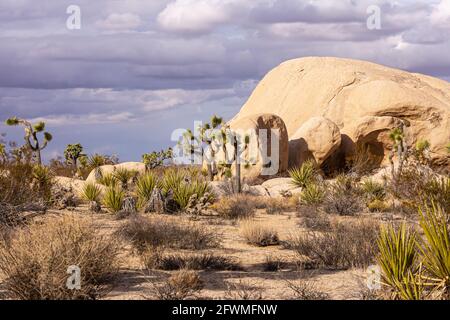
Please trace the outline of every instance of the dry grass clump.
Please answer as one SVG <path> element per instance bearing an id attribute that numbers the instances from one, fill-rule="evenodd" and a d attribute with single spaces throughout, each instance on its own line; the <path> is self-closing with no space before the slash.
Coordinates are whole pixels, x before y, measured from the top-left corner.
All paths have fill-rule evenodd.
<path id="1" fill-rule="evenodd" d="M 279 245 L 279 240 L 278 233 L 271 227 L 267 226 L 263 223 L 250 220 L 246 220 L 241 222 L 240 229 L 241 236 L 246 240 L 248 244 L 259 246 L 263 247 L 273 245 Z"/>
<path id="2" fill-rule="evenodd" d="M 330 298 L 328 294 L 319 290 L 314 282 L 305 280 L 293 281 L 286 280 L 287 287 L 291 290 L 294 296 L 294 300 L 326 300 Z"/>
<path id="3" fill-rule="evenodd" d="M 147 247 L 158 247 L 162 246 L 175 249 L 201 249 L 218 247 L 220 243 L 216 234 L 209 230 L 205 227 L 191 222 L 190 223 L 177 220 L 167 217 L 145 217 L 140 215 L 136 215 L 127 221 L 120 229 L 118 233 L 125 238 L 131 241 L 135 248 L 140 252 L 145 251 Z"/>
<path id="4" fill-rule="evenodd" d="M 5 278 L 4 284 L 9 297 L 13 299 L 30 300 L 83 299 L 96 299 L 105 294 L 109 282 L 118 270 L 117 257 L 119 250 L 118 242 L 109 236 L 100 235 L 91 223 L 86 220 L 67 217 L 49 219 L 41 223 L 35 223 L 17 231 L 8 242 L 0 241 L 0 272 Z M 78 266 L 81 271 L 81 288 L 77 290 L 71 290 L 67 288 L 66 283 L 69 276 L 68 271 L 69 266 Z"/>
<path id="5" fill-rule="evenodd" d="M 225 299 L 234 300 L 263 300 L 263 293 L 261 289 L 253 282 L 240 279 L 239 282 L 235 283 L 231 282 L 227 283 L 227 290 L 225 294 Z"/>
<path id="6" fill-rule="evenodd" d="M 334 269 L 347 269 L 353 267 L 365 267 L 372 264 L 378 252 L 378 248 L 375 244 L 379 233 L 379 226 L 374 221 L 367 219 L 362 219 L 357 221 L 339 222 L 333 222 L 329 231 L 323 233 L 309 232 L 300 235 L 291 239 L 290 244 L 291 248 L 296 251 L 299 255 L 307 257 L 312 261 L 327 268 Z"/>
<path id="7" fill-rule="evenodd" d="M 220 255 L 208 253 L 195 254 L 189 253 L 166 253 L 164 248 L 155 248 L 149 247 L 146 251 L 142 253 L 142 259 L 145 267 L 149 270 L 155 269 L 160 270 L 182 270 L 180 269 L 193 270 L 241 270 L 242 268 L 230 258 Z"/>
<path id="8" fill-rule="evenodd" d="M 278 257 L 271 255 L 267 255 L 265 259 L 265 261 L 263 265 L 263 270 L 266 272 L 275 272 L 281 270 L 285 265 L 286 264 L 284 260 Z"/>
<path id="9" fill-rule="evenodd" d="M 254 216 L 256 210 L 256 206 L 254 201 L 254 197 L 249 196 L 245 195 L 234 195 L 227 197 L 221 198 L 218 202 L 214 203 L 211 209 L 215 210 L 221 217 L 228 219 L 243 219 L 248 218 Z"/>
<path id="10" fill-rule="evenodd" d="M 153 293 L 158 300 L 180 300 L 195 299 L 203 287 L 203 283 L 198 273 L 194 271 L 186 270 L 180 270 L 171 276 L 161 284 L 153 284 Z"/>
<path id="11" fill-rule="evenodd" d="M 273 198 L 268 198 L 264 200 L 264 206 L 267 214 L 280 214 L 284 212 L 288 211 L 293 208 L 292 207 L 291 202 L 286 200 L 287 199 Z"/>

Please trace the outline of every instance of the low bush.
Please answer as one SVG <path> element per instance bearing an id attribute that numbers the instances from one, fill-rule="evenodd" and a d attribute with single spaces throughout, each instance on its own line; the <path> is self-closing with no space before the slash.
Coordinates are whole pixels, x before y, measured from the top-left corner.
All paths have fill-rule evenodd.
<path id="1" fill-rule="evenodd" d="M 307 232 L 291 239 L 290 245 L 299 255 L 308 257 L 310 260 L 330 269 L 347 269 L 353 267 L 366 267 L 372 263 L 378 253 L 378 249 L 375 244 L 379 234 L 379 226 L 371 220 L 364 219 L 359 221 L 337 222 L 333 222 L 329 231 L 323 233 L 311 232 Z"/>
<path id="2" fill-rule="evenodd" d="M 146 251 L 142 253 L 142 259 L 145 267 L 150 270 L 152 269 L 167 270 L 169 271 L 174 270 L 179 270 L 183 269 L 188 270 L 239 270 L 242 268 L 231 259 L 225 256 L 208 253 L 195 254 L 189 253 L 175 253 L 169 254 L 162 248 L 155 248 L 149 247 Z"/>
<path id="3" fill-rule="evenodd" d="M 312 206 L 316 206 L 320 205 L 323 201 L 326 193 L 326 188 L 323 186 L 319 184 L 315 183 L 311 183 L 305 187 L 300 196 L 300 203 L 305 205 Z"/>
<path id="4" fill-rule="evenodd" d="M 314 231 L 324 231 L 322 232 L 329 231 L 331 228 L 332 223 L 330 217 L 326 214 L 322 212 L 315 207 L 311 206 L 300 206 L 298 210 L 298 216 L 301 218 L 300 225 L 301 226 Z"/>
<path id="5" fill-rule="evenodd" d="M 362 182 L 361 186 L 361 190 L 362 190 L 365 197 L 369 202 L 372 201 L 377 200 L 381 201 L 385 199 L 386 195 L 386 191 L 383 185 L 384 184 L 382 184 L 371 179 L 367 179 Z"/>
<path id="6" fill-rule="evenodd" d="M 344 175 L 341 175 L 336 178 L 336 181 L 329 186 L 328 191 L 324 199 L 323 205 L 323 209 L 330 214 L 347 215 L 354 215 L 358 213 L 363 207 L 363 203 L 361 198 L 360 191 L 357 187 L 356 183 L 349 177 Z"/>
<path id="7" fill-rule="evenodd" d="M 315 283 L 311 281 L 302 280 L 296 281 L 292 281 L 286 280 L 287 286 L 293 292 L 295 300 L 326 300 L 330 298 L 328 294 L 317 289 Z"/>
<path id="8" fill-rule="evenodd" d="M 205 227 L 197 224 L 178 221 L 168 217 L 146 217 L 138 215 L 128 220 L 118 231 L 120 235 L 132 242 L 134 246 L 139 252 L 143 252 L 149 247 L 166 247 L 176 249 L 202 249 L 218 247 L 220 243 L 217 234 L 209 230 Z"/>
<path id="9" fill-rule="evenodd" d="M 100 187 L 97 184 L 93 183 L 85 183 L 81 191 L 81 196 L 84 200 L 89 201 L 99 201 L 100 196 L 102 191 Z"/>
<path id="10" fill-rule="evenodd" d="M 215 210 L 222 218 L 231 219 L 245 219 L 254 216 L 256 209 L 253 197 L 244 195 L 234 195 L 227 197 L 221 198 L 218 202 L 214 203 L 211 209 Z"/>
<path id="11" fill-rule="evenodd" d="M 267 226 L 264 223 L 248 220 L 241 222 L 240 229 L 241 236 L 246 240 L 248 244 L 250 244 L 263 247 L 273 245 L 279 245 L 279 240 L 278 233 L 273 229 L 271 227 Z"/>
<path id="12" fill-rule="evenodd" d="M 65 217 L 49 219 L 41 223 L 35 223 L 17 231 L 8 242 L 0 241 L 0 273 L 4 275 L 5 279 L 3 283 L 9 297 L 13 299 L 32 300 L 76 299 L 97 299 L 105 294 L 113 277 L 118 270 L 117 257 L 120 247 L 115 239 L 104 235 L 100 235 L 94 226 L 86 220 Z M 69 266 L 78 266 L 81 271 L 81 288 L 77 290 L 71 290 L 67 288 L 66 283 L 69 276 L 68 271 Z"/>

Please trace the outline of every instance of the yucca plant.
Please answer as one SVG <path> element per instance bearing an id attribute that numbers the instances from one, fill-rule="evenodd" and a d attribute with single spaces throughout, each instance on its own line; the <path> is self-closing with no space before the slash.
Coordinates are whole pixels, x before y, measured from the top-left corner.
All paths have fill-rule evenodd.
<path id="1" fill-rule="evenodd" d="M 188 206 L 189 200 L 193 195 L 196 195 L 198 199 L 202 197 L 211 190 L 207 182 L 199 181 L 193 181 L 189 183 L 183 182 L 173 189 L 174 194 L 174 200 L 177 202 L 181 209 L 185 209 Z"/>
<path id="2" fill-rule="evenodd" d="M 102 192 L 101 187 L 94 183 L 85 183 L 81 191 L 81 196 L 84 200 L 89 201 L 98 201 L 101 193 Z"/>
<path id="3" fill-rule="evenodd" d="M 155 187 L 159 185 L 159 182 L 157 176 L 151 172 L 148 172 L 138 178 L 136 185 L 136 194 L 138 198 L 138 207 L 142 207 L 147 201 L 149 201 L 153 191 Z"/>
<path id="4" fill-rule="evenodd" d="M 430 275 L 430 280 L 436 284 L 436 288 L 442 290 L 445 294 L 449 294 L 450 286 L 450 238 L 448 226 L 448 219 L 447 215 L 440 206 L 438 206 L 433 203 L 431 207 L 419 208 L 420 220 L 420 225 L 424 233 L 425 239 L 419 246 L 422 260 L 426 270 Z"/>
<path id="5" fill-rule="evenodd" d="M 125 168 L 119 168 L 113 172 L 112 176 L 119 182 L 120 182 L 123 189 L 128 189 L 128 183 L 130 180 L 131 179 L 137 175 L 137 171 L 133 170 L 129 170 Z"/>
<path id="6" fill-rule="evenodd" d="M 124 192 L 120 187 L 116 186 L 112 186 L 107 188 L 104 194 L 103 201 L 103 203 L 108 210 L 113 213 L 116 213 L 120 211 L 122 207 L 123 201 L 125 197 L 125 193 Z"/>
<path id="7" fill-rule="evenodd" d="M 323 186 L 316 183 L 309 183 L 302 192 L 300 196 L 300 199 L 301 203 L 308 205 L 316 205 L 320 204 L 323 200 L 325 195 L 325 190 Z"/>
<path id="8" fill-rule="evenodd" d="M 314 182 L 317 173 L 316 170 L 315 164 L 313 160 L 307 160 L 299 167 L 289 170 L 289 174 L 293 181 L 291 182 L 295 185 L 299 187 L 305 187 L 309 184 L 313 182 Z"/>
<path id="9" fill-rule="evenodd" d="M 98 182 L 106 187 L 112 187 L 117 186 L 118 182 L 117 178 L 113 175 L 114 174 L 109 173 L 101 176 L 99 180 L 98 178 Z"/>
<path id="10" fill-rule="evenodd" d="M 162 188 L 164 193 L 167 194 L 170 190 L 175 191 L 173 190 L 186 181 L 187 178 L 185 173 L 180 170 L 172 169 L 168 169 L 164 174 L 162 181 Z"/>
<path id="11" fill-rule="evenodd" d="M 391 225 L 382 228 L 378 241 L 379 253 L 378 262 L 382 270 L 384 283 L 390 287 L 394 292 L 395 298 L 408 299 L 411 297 L 405 292 L 409 292 L 411 283 L 416 283 L 412 280 L 411 275 L 415 275 L 417 270 L 417 262 L 416 233 L 410 229 L 403 223 L 398 229 Z"/>
<path id="12" fill-rule="evenodd" d="M 367 199 L 367 200 L 371 201 L 376 200 L 382 200 L 385 198 L 386 194 L 385 188 L 384 188 L 383 184 L 382 184 L 371 179 L 367 179 L 367 180 L 362 181 L 361 188 Z"/>

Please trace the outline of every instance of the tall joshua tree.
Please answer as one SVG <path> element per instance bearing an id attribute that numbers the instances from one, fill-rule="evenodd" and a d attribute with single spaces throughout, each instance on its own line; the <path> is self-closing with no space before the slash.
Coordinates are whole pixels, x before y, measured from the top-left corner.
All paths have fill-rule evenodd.
<path id="1" fill-rule="evenodd" d="M 6 125 L 12 126 L 23 125 L 25 129 L 25 137 L 24 137 L 26 144 L 31 151 L 35 153 L 37 160 L 38 164 L 42 166 L 41 154 L 41 150 L 45 149 L 48 144 L 52 139 L 52 135 L 45 131 L 45 123 L 41 121 L 33 125 L 26 120 L 15 117 L 13 117 L 6 120 Z M 39 133 L 43 133 L 44 141 L 43 139 L 42 145 L 39 140 L 38 135 Z"/>
<path id="2" fill-rule="evenodd" d="M 67 145 L 66 150 L 65 148 L 64 154 L 66 161 L 71 164 L 74 168 L 75 172 L 77 169 L 78 159 L 81 157 L 86 156 L 81 152 L 83 152 L 83 148 L 81 144 L 77 143 L 78 144 L 71 144 Z"/>

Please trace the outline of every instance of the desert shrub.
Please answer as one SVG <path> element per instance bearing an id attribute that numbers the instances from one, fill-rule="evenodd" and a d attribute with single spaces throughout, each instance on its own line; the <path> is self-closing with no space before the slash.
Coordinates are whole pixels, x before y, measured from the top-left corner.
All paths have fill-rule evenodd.
<path id="1" fill-rule="evenodd" d="M 248 218 L 254 216 L 256 209 L 252 197 L 247 196 L 243 195 L 235 195 L 231 196 L 222 198 L 211 207 L 214 210 L 222 217 L 228 219 L 243 219 Z"/>
<path id="2" fill-rule="evenodd" d="M 219 246 L 218 238 L 216 234 L 210 231 L 204 226 L 193 223 L 182 222 L 172 219 L 160 217 L 149 217 L 137 216 L 130 219 L 122 226 L 118 232 L 125 238 L 131 241 L 134 246 L 139 252 L 143 252 L 148 247 L 158 247 L 162 246 L 177 249 L 200 249 L 211 248 Z"/>
<path id="3" fill-rule="evenodd" d="M 330 231 L 332 222 L 328 215 L 322 212 L 315 207 L 307 206 L 300 206 L 298 210 L 298 214 L 301 218 L 300 225 L 301 226 L 314 231 Z"/>
<path id="4" fill-rule="evenodd" d="M 315 283 L 311 281 L 301 280 L 293 282 L 293 281 L 286 280 L 287 287 L 293 292 L 295 300 L 326 300 L 330 298 L 328 294 L 317 289 Z"/>
<path id="5" fill-rule="evenodd" d="M 65 217 L 50 219 L 38 224 L 32 224 L 16 232 L 8 243 L 0 242 L 0 271 L 5 277 L 4 285 L 9 296 L 14 299 L 32 300 L 39 299 L 94 299 L 102 296 L 106 291 L 109 282 L 117 271 L 117 256 L 119 249 L 117 242 L 113 238 L 99 234 L 92 224 L 85 220 Z M 69 290 L 65 284 L 69 276 L 67 272 L 69 266 L 78 266 L 81 270 L 81 290 Z"/>
<path id="6" fill-rule="evenodd" d="M 291 207 L 291 203 L 285 199 L 273 198 L 268 198 L 264 200 L 263 206 L 265 209 L 267 214 L 280 214 L 287 211 L 292 208 Z"/>
<path id="7" fill-rule="evenodd" d="M 385 212 L 389 210 L 390 209 L 390 205 L 384 201 L 383 200 L 375 199 L 366 204 L 370 212 Z"/>
<path id="8" fill-rule="evenodd" d="M 386 195 L 386 191 L 383 185 L 384 184 L 382 184 L 371 179 L 367 179 L 362 182 L 361 187 L 362 190 L 365 196 L 368 201 L 379 200 L 381 201 L 385 199 Z"/>
<path id="9" fill-rule="evenodd" d="M 107 173 L 109 174 L 102 174 L 102 175 L 98 181 L 101 184 L 107 187 L 113 187 L 117 186 L 118 182 L 117 178 L 111 173 Z"/>
<path id="10" fill-rule="evenodd" d="M 100 187 L 95 183 L 85 183 L 81 191 L 81 196 L 84 200 L 89 201 L 98 201 L 102 191 Z"/>
<path id="11" fill-rule="evenodd" d="M 188 270 L 239 270 L 242 268 L 231 259 L 225 256 L 208 253 L 195 254 L 189 253 L 175 253 L 169 254 L 165 253 L 163 248 L 154 248 L 150 247 L 142 253 L 142 258 L 144 265 L 147 269 L 171 270 L 179 270 L 183 269 Z"/>
<path id="12" fill-rule="evenodd" d="M 138 178 L 136 185 L 136 192 L 138 199 L 138 207 L 141 207 L 150 200 L 153 191 L 155 187 L 157 187 L 159 183 L 156 175 L 150 172 L 148 172 Z"/>
<path id="13" fill-rule="evenodd" d="M 314 206 L 316 206 L 322 203 L 324 199 L 326 190 L 325 187 L 317 183 L 310 183 L 303 189 L 301 194 L 300 197 L 300 202 L 305 205 Z"/>
<path id="14" fill-rule="evenodd" d="M 314 161 L 310 160 L 308 160 L 303 163 L 300 167 L 294 168 L 289 170 L 289 174 L 292 180 L 292 183 L 299 187 L 305 187 L 309 184 L 315 181 L 317 174 L 315 165 Z"/>
<path id="15" fill-rule="evenodd" d="M 240 230 L 241 236 L 246 240 L 248 244 L 250 244 L 263 247 L 271 245 L 275 245 L 279 244 L 279 239 L 278 234 L 275 230 L 268 226 L 263 223 L 249 220 L 241 221 Z"/>
<path id="16" fill-rule="evenodd" d="M 32 175 L 33 167 L 31 164 L 17 162 L 19 163 L 7 163 L 0 165 L 0 202 L 15 206 L 24 204 L 29 202 L 31 198 L 38 196 L 32 186 L 33 179 Z"/>
<path id="17" fill-rule="evenodd" d="M 46 167 L 41 165 L 37 165 L 33 167 L 31 174 L 32 174 L 32 184 L 37 193 L 40 197 L 42 199 L 46 202 L 50 202 L 52 194 L 51 195 L 51 190 L 54 183 L 54 178 L 53 173 Z"/>
<path id="18" fill-rule="evenodd" d="M 103 199 L 103 203 L 108 210 L 112 213 L 116 213 L 120 211 L 122 208 L 123 201 L 125 197 L 125 194 L 121 188 L 117 186 L 111 186 L 106 189 L 104 193 Z"/>
<path id="19" fill-rule="evenodd" d="M 331 214 L 348 215 L 354 215 L 361 210 L 363 206 L 360 191 L 357 187 L 356 183 L 349 177 L 344 175 L 339 175 L 336 179 L 335 183 L 333 183 L 329 186 L 328 191 L 324 199 L 323 208 L 326 212 Z"/>
<path id="20" fill-rule="evenodd" d="M 180 270 L 171 276 L 161 284 L 153 284 L 153 293 L 158 300 L 179 300 L 194 299 L 203 287 L 203 282 L 202 282 L 198 273 L 194 271 L 186 270 Z"/>
<path id="21" fill-rule="evenodd" d="M 447 213 L 450 209 L 450 178 L 446 177 L 437 177 L 429 168 L 415 165 L 407 165 L 402 171 L 395 181 L 391 181 L 389 187 L 390 191 L 396 198 L 409 203 L 410 211 L 416 213 L 418 208 L 424 203 L 431 207 L 432 202 L 442 207 Z"/>
<path id="22" fill-rule="evenodd" d="M 428 207 L 419 210 L 420 216 L 420 225 L 424 233 L 425 241 L 422 241 L 420 248 L 421 256 L 426 271 L 434 281 L 436 289 L 441 290 L 444 295 L 450 296 L 450 235 L 448 227 L 448 217 L 441 207 L 434 205 L 432 207 Z"/>
<path id="23" fill-rule="evenodd" d="M 358 221 L 342 223 L 332 223 L 330 231 L 320 234 L 316 232 L 307 232 L 291 239 L 290 245 L 299 255 L 308 257 L 311 261 L 316 262 L 328 268 L 337 269 L 345 269 L 353 267 L 366 267 L 372 263 L 378 252 L 377 246 L 375 245 L 379 232 L 379 226 L 371 220 L 361 220 Z"/>

